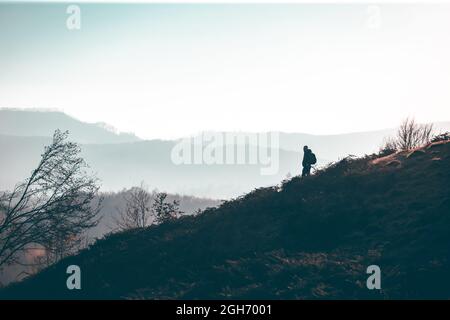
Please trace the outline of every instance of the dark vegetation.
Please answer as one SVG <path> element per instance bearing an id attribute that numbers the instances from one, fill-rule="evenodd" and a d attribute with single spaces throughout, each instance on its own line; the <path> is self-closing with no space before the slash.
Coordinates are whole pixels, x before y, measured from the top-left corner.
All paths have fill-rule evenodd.
<path id="1" fill-rule="evenodd" d="M 446 138 L 424 147 L 385 155 L 374 155 L 361 158 L 348 157 L 321 170 L 306 179 L 293 178 L 276 187 L 259 189 L 195 216 L 186 216 L 161 224 L 109 235 L 74 256 L 69 257 L 35 275 L 1 290 L 0 298 L 49 298 L 64 299 L 79 298 L 174 299 L 221 298 L 287 299 L 424 298 L 450 298 L 450 157 L 450 144 Z M 80 265 L 82 272 L 82 290 L 69 291 L 66 287 L 66 267 L 72 264 Z M 382 291 L 366 289 L 366 267 L 372 264 L 380 265 L 382 273 Z"/>
<path id="2" fill-rule="evenodd" d="M 160 223 L 183 214 L 193 214 L 209 206 L 217 205 L 220 201 L 185 196 L 171 195 L 155 190 L 150 192 L 142 186 L 123 190 L 117 193 L 99 193 L 99 181 L 80 155 L 81 151 L 79 144 L 68 140 L 68 133 L 56 129 L 50 144 L 45 147 L 40 159 L 36 166 L 25 180 L 16 184 L 12 191 L 0 191 L 0 285 L 7 283 L 37 272 L 69 255 L 74 254 L 105 234 L 122 229 L 141 228 L 154 223 Z M 181 212 L 180 207 L 187 210 Z M 119 218 L 115 215 L 119 211 Z"/>
<path id="3" fill-rule="evenodd" d="M 94 208 L 101 199 L 101 206 L 98 215 L 99 221 L 96 226 L 87 230 L 81 235 L 75 238 L 76 241 L 65 244 L 70 244 L 68 253 L 72 254 L 84 248 L 93 243 L 96 239 L 101 238 L 110 233 L 119 231 L 121 227 L 118 223 L 121 219 L 121 214 L 126 211 L 127 205 L 127 199 L 131 198 L 132 193 L 139 189 L 139 187 L 135 187 L 115 192 L 99 192 L 92 204 Z M 41 251 L 39 255 L 35 255 L 24 252 L 18 257 L 19 263 L 14 263 L 3 268 L 0 272 L 0 286 L 16 281 L 19 281 L 28 275 L 33 274 L 47 266 L 55 262 L 56 255 L 48 255 Z M 179 203 L 179 208 L 183 213 L 183 215 L 194 215 L 209 207 L 217 207 L 222 201 L 213 199 L 193 197 L 193 196 L 173 194 L 168 194 L 164 202 L 173 203 Z M 151 199 L 147 207 L 151 207 L 158 194 L 165 194 L 157 190 L 148 191 Z M 154 213 L 150 212 L 147 226 L 154 222 Z"/>

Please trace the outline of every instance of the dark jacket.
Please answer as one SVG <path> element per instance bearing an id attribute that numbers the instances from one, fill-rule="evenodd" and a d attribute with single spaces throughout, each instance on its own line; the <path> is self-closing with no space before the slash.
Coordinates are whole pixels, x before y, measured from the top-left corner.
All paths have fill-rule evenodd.
<path id="1" fill-rule="evenodd" d="M 312 153 L 311 149 L 307 149 L 304 153 L 302 164 L 303 167 L 310 166 L 312 165 Z"/>

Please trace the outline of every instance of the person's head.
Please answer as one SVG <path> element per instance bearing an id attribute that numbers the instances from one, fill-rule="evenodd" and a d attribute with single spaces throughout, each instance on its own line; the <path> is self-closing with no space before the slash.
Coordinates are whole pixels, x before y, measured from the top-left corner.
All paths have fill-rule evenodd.
<path id="1" fill-rule="evenodd" d="M 306 144 L 303 148 L 303 150 L 305 153 L 308 149 L 308 147 Z"/>

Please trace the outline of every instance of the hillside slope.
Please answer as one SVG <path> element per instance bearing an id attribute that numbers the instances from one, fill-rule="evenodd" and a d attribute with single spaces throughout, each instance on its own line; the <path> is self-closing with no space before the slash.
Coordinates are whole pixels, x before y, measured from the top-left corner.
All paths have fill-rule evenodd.
<path id="1" fill-rule="evenodd" d="M 0 291 L 0 298 L 131 298 L 158 298 L 193 299 L 198 298 L 337 299 L 373 298 L 378 299 L 407 298 L 450 298 L 450 159 L 450 143 L 439 143 L 409 153 L 405 152 L 382 158 L 345 159 L 305 180 L 294 178 L 279 187 L 260 189 L 196 217 L 187 217 L 174 222 L 141 230 L 111 235 L 75 256 L 66 259 L 33 277 Z M 368 290 L 366 286 L 366 267 L 372 264 L 380 265 L 382 273 L 382 291 Z M 82 272 L 82 290 L 66 290 L 66 267 L 72 264 L 80 265 Z"/>

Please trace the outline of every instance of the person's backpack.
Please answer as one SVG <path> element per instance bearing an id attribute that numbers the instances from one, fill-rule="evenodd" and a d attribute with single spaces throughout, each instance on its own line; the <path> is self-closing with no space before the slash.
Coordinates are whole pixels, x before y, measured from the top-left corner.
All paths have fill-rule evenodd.
<path id="1" fill-rule="evenodd" d="M 317 163 L 317 159 L 314 153 L 311 152 L 310 157 L 310 164 L 313 165 Z"/>

